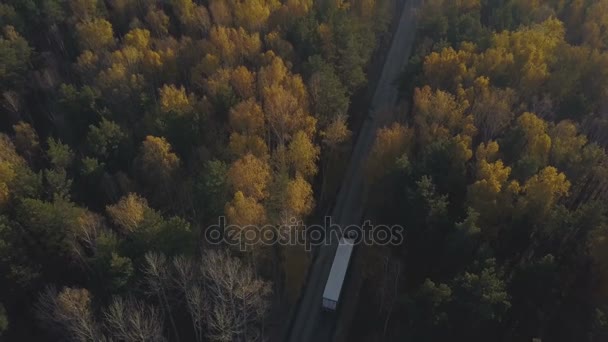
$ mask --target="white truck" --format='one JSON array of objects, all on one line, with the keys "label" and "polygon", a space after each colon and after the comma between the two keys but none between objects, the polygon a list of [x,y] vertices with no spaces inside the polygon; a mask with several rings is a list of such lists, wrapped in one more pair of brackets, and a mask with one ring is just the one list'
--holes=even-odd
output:
[{"label": "white truck", "polygon": [[333,262],[325,288],[323,293],[322,304],[322,309],[330,311],[336,311],[341,293],[343,288],[352,253],[354,245],[353,241],[347,238],[342,237],[339,242],[336,251]]}]

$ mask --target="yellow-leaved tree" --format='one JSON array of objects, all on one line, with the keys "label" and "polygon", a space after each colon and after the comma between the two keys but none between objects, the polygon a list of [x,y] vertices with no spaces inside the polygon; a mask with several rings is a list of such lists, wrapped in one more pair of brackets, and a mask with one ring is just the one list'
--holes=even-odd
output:
[{"label": "yellow-leaved tree", "polygon": [[253,198],[260,201],[268,196],[267,187],[271,177],[270,168],[267,162],[258,158],[251,154],[247,154],[234,162],[228,171],[227,182],[234,192],[242,192],[245,196]]}]

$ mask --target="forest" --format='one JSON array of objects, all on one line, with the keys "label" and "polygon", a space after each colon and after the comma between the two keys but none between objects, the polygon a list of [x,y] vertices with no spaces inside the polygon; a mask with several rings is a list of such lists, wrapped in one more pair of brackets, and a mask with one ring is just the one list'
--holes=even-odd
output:
[{"label": "forest", "polygon": [[202,238],[205,228],[223,216],[234,225],[278,223],[294,218],[305,219],[324,198],[313,191],[325,187],[330,194],[330,179],[318,171],[342,154],[351,136],[347,117],[351,97],[366,91],[366,72],[377,43],[385,38],[392,3],[388,1],[236,0],[4,0],[0,2],[0,287],[0,336],[6,341],[234,341],[277,340],[284,323],[284,317],[297,298],[309,257],[297,246],[290,248],[260,246],[244,252],[205,244]]},{"label": "forest", "polygon": [[[312,256],[302,246],[256,245],[244,250],[210,244],[202,237],[222,216],[233,225],[280,225],[297,219],[312,223],[331,210],[388,45],[401,0],[0,0],[0,341],[280,341],[303,286]],[[425,0],[417,11],[414,47],[402,73],[392,76],[400,90],[400,103],[394,110],[395,122],[378,130],[366,166],[366,219],[405,227],[405,239],[397,246],[362,245],[351,268],[361,270],[362,284],[348,338],[355,341],[608,341],[608,153],[608,0]]]},{"label": "forest", "polygon": [[370,248],[361,262],[367,270],[364,298],[352,335],[367,341],[403,340],[412,341],[606,341],[608,337],[608,253],[608,158],[606,151],[608,144],[608,1],[576,0],[486,0],[429,0],[420,8],[415,47],[399,82],[407,109],[396,113],[397,122],[379,130],[369,161],[370,209],[374,219],[403,225],[407,232],[403,245],[390,248]]}]

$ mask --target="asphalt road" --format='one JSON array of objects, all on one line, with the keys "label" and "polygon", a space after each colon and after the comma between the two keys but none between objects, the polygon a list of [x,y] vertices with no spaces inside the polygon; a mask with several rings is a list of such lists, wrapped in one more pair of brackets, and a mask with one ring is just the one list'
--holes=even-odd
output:
[{"label": "asphalt road", "polygon": [[[364,164],[374,141],[377,129],[387,125],[394,120],[393,110],[398,101],[398,91],[395,80],[400,74],[408,60],[414,40],[416,23],[415,18],[416,9],[420,6],[422,0],[406,0],[405,4],[379,79],[376,88],[369,113],[370,117],[364,122],[352,153],[348,168],[332,214],[333,222],[345,227],[351,224],[361,224],[364,198]],[[336,240],[333,244],[319,247],[310,275],[298,308],[295,314],[295,319],[287,338],[289,342],[311,341],[316,342],[331,341],[335,317],[321,310],[322,294],[330,271],[337,244]]]}]

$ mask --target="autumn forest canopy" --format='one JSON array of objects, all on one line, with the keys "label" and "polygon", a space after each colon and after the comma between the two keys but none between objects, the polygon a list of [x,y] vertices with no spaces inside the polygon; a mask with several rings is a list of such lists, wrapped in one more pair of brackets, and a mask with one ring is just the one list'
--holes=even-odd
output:
[{"label": "autumn forest canopy", "polygon": [[[333,209],[361,123],[368,119],[369,106],[404,0],[1,0],[0,13],[0,341],[280,341],[306,280],[312,255],[300,246],[252,246],[246,250],[207,244],[202,237],[221,215],[232,225],[280,225],[293,219],[314,222]],[[397,246],[361,246],[351,266],[362,280],[347,339],[358,341],[605,341],[608,337],[608,31],[608,0],[426,0],[417,10],[413,49],[400,74],[391,75],[401,94],[391,113],[394,122],[378,130],[365,165],[365,217],[375,222],[405,226],[406,238]]]},{"label": "autumn forest canopy", "polygon": [[404,99],[410,102],[409,111],[397,113],[398,122],[379,131],[370,160],[370,206],[376,219],[399,223],[408,228],[404,246],[383,251],[370,250],[365,262],[370,274],[365,291],[377,295],[366,304],[379,315],[366,331],[375,339],[430,341],[450,340],[465,341],[605,341],[607,334],[607,250],[608,158],[606,154],[608,121],[608,1],[456,1],[430,0],[421,8],[414,51],[401,78]]}]

